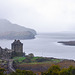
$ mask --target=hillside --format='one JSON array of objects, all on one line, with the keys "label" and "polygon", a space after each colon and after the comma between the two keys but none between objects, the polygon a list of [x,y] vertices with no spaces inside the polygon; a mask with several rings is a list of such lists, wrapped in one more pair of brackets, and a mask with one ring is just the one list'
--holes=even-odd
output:
[{"label": "hillside", "polygon": [[5,19],[0,19],[0,39],[31,39],[35,38],[36,32],[35,30],[28,28],[26,28],[22,26],[16,24],[12,24],[12,23]]}]

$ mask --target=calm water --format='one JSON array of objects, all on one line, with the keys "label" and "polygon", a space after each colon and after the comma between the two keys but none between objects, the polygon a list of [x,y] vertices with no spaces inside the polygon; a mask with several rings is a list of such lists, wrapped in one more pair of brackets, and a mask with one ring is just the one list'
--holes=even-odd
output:
[{"label": "calm water", "polygon": [[[36,39],[28,40],[22,40],[20,41],[24,44],[24,48],[23,48],[25,53],[27,54],[32,53],[36,56],[40,56],[51,57],[61,58],[70,59],[74,59],[75,61],[75,46],[67,46],[60,44],[57,43],[57,41],[61,41],[64,40],[62,41],[66,40],[75,40],[74,37],[75,39],[75,36],[73,34],[69,35],[62,34],[64,35],[58,34],[60,35],[54,34],[38,34],[36,37]],[[14,41],[12,40],[0,40],[0,46],[3,48],[8,47],[6,48],[11,48],[11,43]]]}]

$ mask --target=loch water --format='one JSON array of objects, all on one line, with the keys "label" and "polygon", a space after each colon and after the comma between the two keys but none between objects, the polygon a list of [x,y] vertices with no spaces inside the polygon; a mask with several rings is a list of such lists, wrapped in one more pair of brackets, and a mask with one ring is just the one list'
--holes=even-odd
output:
[{"label": "loch water", "polygon": [[[61,41],[75,41],[75,35],[73,34],[56,34],[48,33],[46,34],[40,34],[36,35],[36,38],[35,39],[25,40],[21,40],[21,41],[23,44],[23,51],[27,54],[32,53],[36,56],[51,57],[60,58],[67,59],[71,59],[75,60],[75,46],[67,46],[56,42]],[[15,40],[0,40],[0,46],[3,48],[7,48],[11,49],[11,43]]]}]

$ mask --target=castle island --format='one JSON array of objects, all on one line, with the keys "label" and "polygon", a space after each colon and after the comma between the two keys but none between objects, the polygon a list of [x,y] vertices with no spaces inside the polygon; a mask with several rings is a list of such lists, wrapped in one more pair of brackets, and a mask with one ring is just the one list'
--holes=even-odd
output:
[{"label": "castle island", "polygon": [[8,59],[12,58],[16,56],[24,56],[26,54],[24,53],[23,52],[23,43],[20,42],[20,40],[14,40],[14,41],[11,45],[11,49],[6,48],[4,49],[0,47],[0,58]]}]

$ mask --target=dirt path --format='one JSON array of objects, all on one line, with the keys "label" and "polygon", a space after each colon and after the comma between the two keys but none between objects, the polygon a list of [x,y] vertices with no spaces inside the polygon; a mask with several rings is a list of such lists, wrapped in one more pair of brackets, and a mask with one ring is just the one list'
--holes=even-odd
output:
[{"label": "dirt path", "polygon": [[13,67],[13,61],[14,60],[10,59],[8,61],[8,67],[10,71],[15,72],[15,69]]}]

